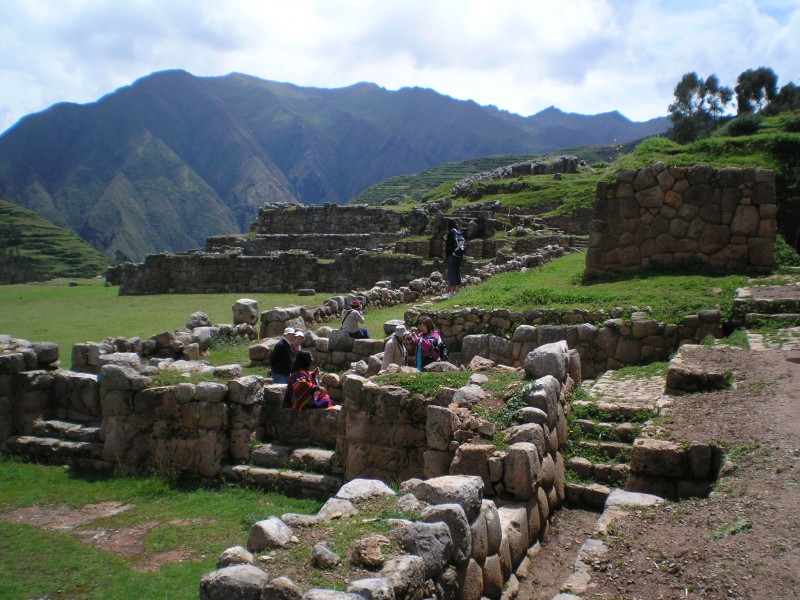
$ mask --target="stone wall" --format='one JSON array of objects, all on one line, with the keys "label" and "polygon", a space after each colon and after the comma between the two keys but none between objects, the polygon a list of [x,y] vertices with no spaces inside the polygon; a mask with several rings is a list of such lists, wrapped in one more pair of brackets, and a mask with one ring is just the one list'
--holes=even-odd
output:
[{"label": "stone wall", "polygon": [[108,270],[107,281],[120,286],[120,295],[186,293],[293,293],[302,288],[310,288],[327,292],[371,287],[376,281],[387,280],[398,286],[408,285],[412,280],[429,275],[433,265],[423,263],[422,257],[384,253],[379,254],[355,251],[341,253],[332,261],[322,261],[304,252],[283,252],[260,256],[246,256],[236,253],[194,253],[150,255],[140,264],[125,263]]},{"label": "stone wall", "polygon": [[353,206],[326,204],[322,206],[283,205],[268,205],[261,208],[256,221],[251,229],[258,234],[307,234],[312,231],[321,234],[367,234],[386,233],[395,234],[407,227],[415,220],[423,219],[427,224],[427,218],[425,214],[411,216],[407,213],[401,211],[357,205]]},{"label": "stone wall", "polygon": [[221,253],[230,252],[234,249],[241,249],[242,254],[246,256],[261,256],[277,252],[283,252],[289,249],[309,252],[320,258],[332,258],[347,248],[359,248],[369,250],[376,250],[393,243],[397,237],[396,233],[332,234],[309,233],[301,234],[279,234],[248,236],[233,235],[209,237],[206,241],[206,251],[212,253]]},{"label": "stone wall", "polygon": [[[400,388],[380,386],[351,372],[342,377],[328,373],[324,380],[334,398],[344,402],[341,411],[295,411],[283,408],[284,385],[265,385],[265,378],[253,375],[159,387],[151,380],[158,367],[139,365],[128,356],[110,357],[97,375],[42,369],[28,370],[19,353],[10,352],[1,356],[3,390],[0,419],[3,440],[36,434],[36,422],[61,418],[100,426],[99,460],[106,466],[131,471],[174,469],[207,477],[218,476],[224,464],[248,461],[251,440],[269,439],[291,445],[335,446],[342,460],[347,478],[374,477],[389,480],[428,476],[449,471],[483,476],[487,495],[509,494],[518,499],[529,499],[532,492],[517,481],[506,461],[523,460],[512,451],[498,452],[488,442],[495,432],[491,427],[472,428],[473,419],[447,406],[459,399],[458,390],[443,391],[433,399],[419,398]],[[524,447],[529,460],[547,460],[544,453],[553,453],[553,461],[563,469],[563,460],[554,455],[566,441],[564,397],[571,385],[567,379],[569,357],[565,343],[550,352],[558,356],[557,376],[541,383],[538,378],[534,384],[548,391],[542,397],[532,392],[530,402],[551,416],[534,427],[538,432],[519,434],[512,442],[556,436],[544,446]],[[490,472],[470,458],[478,452],[493,465]],[[214,373],[236,373],[237,369],[215,368]],[[534,379],[541,373],[531,370],[529,374]],[[461,445],[479,447],[461,450]]]},{"label": "stone wall", "polygon": [[610,318],[606,312],[591,314],[583,310],[561,311],[536,310],[525,314],[504,309],[487,310],[476,308],[465,308],[460,310],[436,311],[411,309],[405,312],[405,322],[414,325],[427,315],[433,319],[450,347],[460,351],[460,363],[467,365],[474,356],[482,356],[504,365],[521,366],[527,354],[538,346],[562,340],[579,353],[584,376],[592,378],[608,370],[642,362],[665,361],[681,344],[701,342],[708,335],[718,338],[724,335],[721,313],[715,310],[703,311],[699,314],[685,317],[680,324],[666,324],[647,318],[647,313],[635,312],[624,318]]},{"label": "stone wall", "polygon": [[777,209],[775,197],[775,177],[771,171],[733,168],[716,170],[706,165],[667,168],[662,162],[639,170],[627,169],[619,172],[617,184],[598,182],[586,264],[586,275],[593,276],[609,273],[633,272],[658,265],[678,268],[683,264],[701,263],[718,270],[731,271],[753,270],[761,272],[768,271],[773,264]]}]

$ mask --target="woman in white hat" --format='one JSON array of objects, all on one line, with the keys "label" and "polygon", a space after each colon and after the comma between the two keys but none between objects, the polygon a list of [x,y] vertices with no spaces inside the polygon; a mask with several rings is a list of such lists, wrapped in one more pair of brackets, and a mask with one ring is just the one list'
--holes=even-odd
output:
[{"label": "woman in white hat", "polygon": [[387,341],[385,347],[383,360],[381,366],[381,370],[387,370],[390,364],[394,364],[405,367],[407,358],[406,340],[407,332],[405,325],[401,324],[395,328],[393,335]]}]

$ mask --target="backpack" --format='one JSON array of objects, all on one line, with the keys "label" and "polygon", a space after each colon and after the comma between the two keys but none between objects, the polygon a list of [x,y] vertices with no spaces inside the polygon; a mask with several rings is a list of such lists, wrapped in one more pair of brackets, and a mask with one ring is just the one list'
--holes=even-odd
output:
[{"label": "backpack", "polygon": [[444,340],[440,337],[433,342],[432,347],[437,353],[437,361],[448,362],[449,358],[449,350]]},{"label": "backpack", "polygon": [[465,245],[465,239],[462,233],[458,228],[453,230],[455,238],[456,246],[453,252],[453,255],[460,258],[464,257],[466,252]]}]

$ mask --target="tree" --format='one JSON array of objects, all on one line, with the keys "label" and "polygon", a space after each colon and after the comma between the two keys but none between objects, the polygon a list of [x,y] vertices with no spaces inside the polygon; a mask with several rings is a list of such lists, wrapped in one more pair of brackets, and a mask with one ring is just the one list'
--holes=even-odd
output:
[{"label": "tree", "polygon": [[712,74],[705,81],[694,72],[685,74],[675,88],[674,93],[676,101],[669,106],[670,118],[673,124],[673,136],[676,141],[683,143],[695,140],[702,134],[709,135],[716,126],[718,121],[730,103],[733,96],[732,89],[720,85],[717,76]]},{"label": "tree", "polygon": [[749,69],[741,73],[737,79],[737,84],[735,88],[737,103],[737,114],[760,113],[777,97],[777,76],[771,68],[760,66],[757,70]]},{"label": "tree", "polygon": [[800,109],[800,88],[792,82],[781,87],[779,92],[775,98],[764,111],[770,114],[777,114],[783,112],[788,112]]}]

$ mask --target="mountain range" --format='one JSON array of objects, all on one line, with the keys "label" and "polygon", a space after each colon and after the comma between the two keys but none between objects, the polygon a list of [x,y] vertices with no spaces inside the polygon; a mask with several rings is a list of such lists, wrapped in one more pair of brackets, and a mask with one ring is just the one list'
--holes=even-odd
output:
[{"label": "mountain range", "polygon": [[615,111],[591,116],[565,113],[553,107],[527,117],[445,96],[429,89],[411,88],[390,91],[368,82],[337,89],[319,89],[269,81],[237,73],[219,77],[199,77],[175,69],[151,74],[88,105],[62,103],[24,118],[0,137],[0,194],[9,201],[38,212],[56,224],[70,228],[109,257],[139,259],[147,254],[198,248],[209,235],[246,231],[264,202],[343,203],[371,185],[392,176],[418,172],[443,163],[499,154],[546,154],[568,146],[622,143],[665,132],[670,124],[666,116],[637,124]]}]

